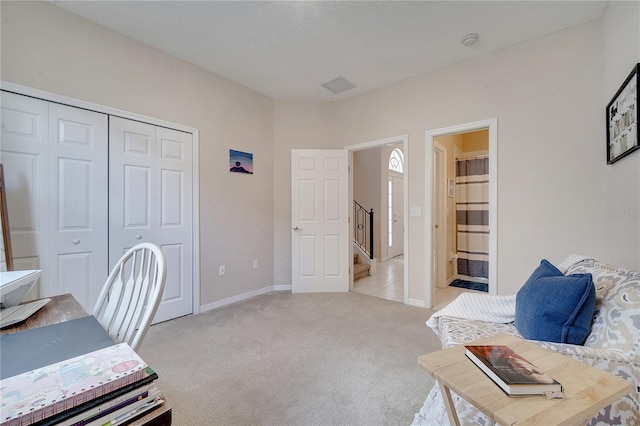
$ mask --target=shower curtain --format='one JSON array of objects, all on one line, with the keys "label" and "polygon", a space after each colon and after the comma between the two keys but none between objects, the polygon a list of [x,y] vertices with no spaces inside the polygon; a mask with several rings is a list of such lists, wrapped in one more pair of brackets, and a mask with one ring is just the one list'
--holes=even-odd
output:
[{"label": "shower curtain", "polygon": [[456,160],[456,207],[458,270],[458,275],[474,278],[488,279],[489,229],[489,160],[487,156]]}]

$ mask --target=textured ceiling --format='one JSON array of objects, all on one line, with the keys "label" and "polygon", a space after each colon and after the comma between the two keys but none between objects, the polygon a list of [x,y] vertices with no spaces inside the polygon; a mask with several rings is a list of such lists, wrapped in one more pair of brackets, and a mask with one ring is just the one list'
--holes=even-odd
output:
[{"label": "textured ceiling", "polygon": [[[464,60],[599,18],[604,12],[606,1],[518,1],[509,1],[274,1],[51,1],[56,5],[111,29],[276,99],[315,100],[340,100]],[[320,85],[342,76],[357,86],[336,95]],[[480,39],[473,47],[464,47],[460,41],[466,33],[479,33]]]}]

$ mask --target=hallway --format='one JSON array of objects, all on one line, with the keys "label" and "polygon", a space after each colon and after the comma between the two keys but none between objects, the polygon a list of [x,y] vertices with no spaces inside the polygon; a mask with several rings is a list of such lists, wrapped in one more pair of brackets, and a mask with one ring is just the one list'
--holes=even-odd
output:
[{"label": "hallway", "polygon": [[[376,264],[377,274],[360,279],[354,282],[354,292],[381,298],[400,302],[404,302],[404,276],[403,278],[404,261],[402,255]],[[453,300],[460,294],[469,290],[453,287],[446,287],[448,288],[436,289],[433,300],[434,309],[440,309]]]}]

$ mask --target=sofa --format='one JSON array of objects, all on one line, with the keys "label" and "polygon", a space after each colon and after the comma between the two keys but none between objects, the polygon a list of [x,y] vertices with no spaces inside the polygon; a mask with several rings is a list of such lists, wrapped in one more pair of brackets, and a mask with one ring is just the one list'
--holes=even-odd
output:
[{"label": "sofa", "polygon": [[[608,371],[633,383],[633,391],[602,410],[590,421],[589,425],[640,425],[640,273],[631,271],[584,256],[571,255],[556,267],[565,276],[588,276],[595,288],[595,302],[592,308],[592,320],[583,344],[561,343],[528,339],[546,348],[564,354],[598,368]],[[433,315],[427,323],[440,338],[443,348],[464,344],[479,338],[504,332],[523,337],[515,324],[517,295],[499,296],[470,293],[465,293]],[[449,424],[437,383],[428,395],[420,412],[415,415],[413,426]],[[493,421],[463,399],[453,393],[456,409],[462,424],[493,425]]]}]

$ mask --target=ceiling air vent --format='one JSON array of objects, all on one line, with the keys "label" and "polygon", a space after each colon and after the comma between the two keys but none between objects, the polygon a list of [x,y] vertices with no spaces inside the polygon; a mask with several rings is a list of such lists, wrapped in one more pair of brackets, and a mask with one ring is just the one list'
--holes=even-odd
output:
[{"label": "ceiling air vent", "polygon": [[356,87],[354,84],[344,78],[344,77],[340,76],[340,77],[326,83],[322,84],[322,86],[334,93],[337,94]]}]

